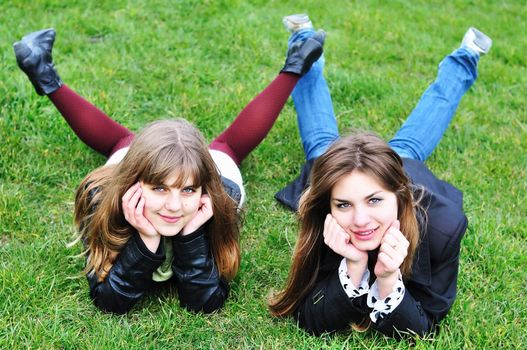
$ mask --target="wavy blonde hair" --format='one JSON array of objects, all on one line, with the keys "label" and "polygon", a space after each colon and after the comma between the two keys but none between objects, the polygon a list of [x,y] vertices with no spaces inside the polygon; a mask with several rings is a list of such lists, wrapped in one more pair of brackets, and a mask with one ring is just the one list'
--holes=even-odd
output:
[{"label": "wavy blonde hair", "polygon": [[79,235],[85,244],[87,258],[85,273],[95,273],[100,281],[104,280],[120,251],[136,230],[125,219],[122,210],[122,197],[131,186],[139,181],[153,185],[163,184],[165,179],[176,173],[177,179],[174,185],[180,187],[184,185],[187,179],[192,179],[194,187],[202,186],[203,192],[210,196],[214,214],[211,220],[208,235],[212,254],[221,276],[230,281],[236,275],[240,262],[239,239],[239,223],[236,204],[224,190],[219,174],[202,135],[193,125],[182,119],[156,121],[149,124],[134,139],[127,154],[119,164],[100,167],[86,176],[77,189],[75,201],[75,223],[79,230]]},{"label": "wavy blonde hair", "polygon": [[315,161],[311,173],[311,185],[303,194],[300,200],[299,211],[300,231],[294,252],[292,265],[285,288],[270,298],[269,307],[272,314],[276,316],[285,316],[290,315],[309,292],[313,289],[318,278],[321,261],[321,254],[325,246],[323,237],[324,221],[327,214],[331,212],[330,206],[331,190],[339,180],[356,170],[372,177],[386,189],[396,194],[398,209],[398,216],[400,223],[400,229],[409,242],[408,254],[401,267],[402,277],[407,278],[411,273],[412,262],[419,240],[419,227],[416,215],[416,208],[420,208],[419,199],[415,200],[409,179],[404,172],[402,160],[382,139],[372,133],[361,133],[342,138],[333,143],[327,151]]}]

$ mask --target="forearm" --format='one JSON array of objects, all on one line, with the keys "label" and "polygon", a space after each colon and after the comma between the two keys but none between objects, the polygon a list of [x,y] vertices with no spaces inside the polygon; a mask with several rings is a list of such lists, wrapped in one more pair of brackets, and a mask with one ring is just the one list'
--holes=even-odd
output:
[{"label": "forearm", "polygon": [[[447,314],[451,308],[456,298],[457,280],[459,261],[460,243],[467,226],[466,216],[462,215],[459,219],[456,227],[449,236],[449,240],[444,244],[436,238],[435,246],[439,246],[442,253],[437,259],[437,263],[430,263],[430,270],[425,269],[414,271],[414,275],[404,282],[406,290],[404,297],[399,305],[388,315],[377,322],[374,327],[383,333],[392,336],[399,337],[398,331],[409,331],[421,335],[427,334],[435,331],[439,323]],[[426,235],[421,244],[428,250],[428,239]],[[428,236],[434,235],[437,231],[429,231]]]},{"label": "forearm", "polygon": [[226,281],[222,280],[220,276],[210,250],[204,227],[186,236],[176,236],[173,241],[174,257],[172,268],[177,281],[177,286],[179,298],[182,305],[188,309],[197,312],[202,311],[206,313],[212,312],[222,307],[228,295],[229,287]]},{"label": "forearm", "polygon": [[420,302],[413,297],[409,291],[406,291],[402,300],[398,306],[392,311],[386,315],[381,317],[373,324],[373,328],[388,336],[398,338],[402,337],[406,333],[414,333],[421,336],[433,331],[436,323],[432,316],[427,313],[423,308]]},{"label": "forearm", "polygon": [[128,312],[142,296],[144,294],[144,290],[135,288],[135,289],[128,288],[126,292],[120,288],[121,282],[116,284],[107,277],[104,282],[98,282],[96,276],[87,276],[90,287],[90,296],[96,306],[102,311],[120,314],[124,314]]},{"label": "forearm", "polygon": [[379,298],[382,299],[386,298],[386,297],[392,293],[397,281],[400,279],[400,273],[398,270],[396,273],[392,274],[389,276],[381,278],[377,278],[376,282],[377,282],[378,289],[379,293]]},{"label": "forearm", "polygon": [[347,276],[353,284],[355,286],[359,286],[363,277],[364,274],[367,269],[367,260],[358,262],[352,261],[348,259],[345,259],[346,264],[347,272],[346,271]]},{"label": "forearm", "polygon": [[366,304],[366,295],[363,294],[357,297],[351,298],[347,295],[342,285],[337,271],[334,271],[325,278],[319,281],[308,295],[301,302],[293,315],[298,322],[300,326],[310,333],[317,335],[326,332],[331,332],[341,330],[347,328],[352,323],[359,323],[368,315],[368,308]]},{"label": "forearm", "polygon": [[97,276],[93,274],[87,275],[90,288],[90,295],[97,307],[104,311],[112,312],[121,314],[129,311],[134,304],[139,300],[147,289],[151,286],[152,280],[152,274],[161,264],[164,260],[164,254],[162,251],[157,254],[150,252],[142,242],[139,236],[132,236],[129,241],[122,250],[107,275],[103,281],[99,281]]}]

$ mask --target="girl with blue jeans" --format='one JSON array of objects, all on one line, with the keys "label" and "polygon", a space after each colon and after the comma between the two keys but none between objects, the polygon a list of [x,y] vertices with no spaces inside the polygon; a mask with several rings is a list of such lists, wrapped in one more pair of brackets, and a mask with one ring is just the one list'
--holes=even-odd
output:
[{"label": "girl with blue jeans", "polygon": [[[424,93],[413,111],[394,137],[387,143],[374,134],[357,134],[340,138],[327,84],[322,74],[324,63],[323,55],[298,83],[292,93],[298,117],[298,124],[306,159],[301,176],[275,195],[278,200],[299,213],[300,230],[288,279],[284,289],[273,296],[268,305],[274,316],[293,316],[300,327],[315,335],[345,329],[349,326],[356,330],[374,329],[388,336],[399,337],[406,333],[422,335],[435,331],[454,303],[456,295],[460,245],[468,224],[462,208],[462,193],[452,185],[436,178],[424,163],[441,139],[462,97],[476,79],[479,56],[489,51],[491,40],[473,27],[465,35],[462,45],[440,63],[437,78]],[[314,34],[307,16],[284,17],[285,27],[296,28],[288,42],[290,46]]]},{"label": "girl with blue jeans", "polygon": [[[438,144],[450,122],[462,97],[475,81],[477,77],[477,66],[479,59],[479,54],[465,47],[460,47],[452,53],[444,58],[440,64],[436,81],[429,86],[412,112],[396,134],[388,143],[401,157],[424,161],[428,158]],[[323,74],[325,61],[323,55],[312,67],[308,73],[300,80],[293,91],[292,96],[297,113],[298,127],[307,161],[322,155],[330,144],[339,137],[339,133],[333,109],[330,93]],[[289,46],[298,41],[303,41],[314,34],[314,29],[303,29],[292,34],[289,40]]]}]

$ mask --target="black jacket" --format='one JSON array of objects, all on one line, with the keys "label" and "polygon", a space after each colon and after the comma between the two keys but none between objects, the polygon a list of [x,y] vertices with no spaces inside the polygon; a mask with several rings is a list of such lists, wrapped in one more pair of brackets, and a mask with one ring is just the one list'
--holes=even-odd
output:
[{"label": "black jacket", "polygon": [[[220,277],[209,247],[208,232],[208,225],[206,224],[187,236],[177,235],[171,238],[174,257],[172,264],[172,270],[174,274],[170,281],[176,284],[178,295],[181,305],[192,311],[210,313],[222,307],[229,293],[229,284]],[[152,253],[144,244],[138,233],[135,233],[121,250],[104,281],[99,282],[95,274],[87,274],[90,290],[90,295],[97,307],[105,311],[121,314],[128,312],[133,306],[147,291],[162,284],[152,280],[152,275],[164,261],[165,255],[162,243],[156,252]],[[222,177],[224,187],[229,195],[239,204],[240,194],[239,188],[234,182]]]},{"label": "black jacket", "polygon": [[[403,158],[405,170],[415,185],[425,186],[423,204],[427,209],[427,219],[422,226],[419,245],[414,258],[411,278],[404,281],[406,290],[403,300],[392,312],[371,327],[387,335],[398,337],[401,332],[414,332],[421,335],[433,331],[439,322],[449,311],[455,299],[459,261],[460,243],[467,227],[467,219],[462,210],[462,193],[453,186],[436,178],[422,162]],[[346,329],[353,322],[359,322],[369,315],[372,310],[367,306],[366,295],[350,300],[347,296],[339,280],[337,269],[342,257],[333,252],[328,246],[324,247],[320,272],[315,286],[302,301],[293,315],[301,327],[316,335],[323,333]],[[312,162],[304,164],[302,175],[294,182],[275,195],[281,203],[295,210],[298,208],[298,200],[302,190],[307,184]],[[370,252],[368,266],[372,283],[375,278],[373,271],[377,252]]]}]

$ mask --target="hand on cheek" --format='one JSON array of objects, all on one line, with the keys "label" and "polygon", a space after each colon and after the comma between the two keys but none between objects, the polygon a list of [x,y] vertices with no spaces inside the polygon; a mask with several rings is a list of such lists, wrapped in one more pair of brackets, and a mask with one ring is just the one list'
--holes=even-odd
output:
[{"label": "hand on cheek", "polygon": [[127,191],[122,198],[122,208],[126,221],[138,231],[141,236],[154,237],[159,236],[159,234],[150,222],[144,215],[145,199],[142,195],[142,189],[139,182],[131,187]]},{"label": "hand on cheek", "polygon": [[375,275],[379,278],[397,278],[399,273],[399,269],[407,255],[408,252],[409,242],[400,230],[400,224],[397,219],[387,230],[382,240],[376,264],[374,270]]},{"label": "hand on cheek", "polygon": [[212,203],[209,194],[202,194],[200,200],[200,206],[193,218],[186,224],[182,231],[182,235],[186,235],[191,233],[195,231],[209,220],[213,215]]},{"label": "hand on cheek", "polygon": [[354,286],[358,286],[366,269],[367,269],[368,256],[367,252],[357,249],[353,244],[348,233],[342,228],[331,214],[327,214],[324,225],[324,243],[336,253],[346,259],[347,270],[347,274]]},{"label": "hand on cheek", "polygon": [[348,233],[342,228],[331,214],[327,214],[324,225],[324,230],[323,234],[324,238],[324,243],[336,253],[354,263],[362,263],[367,262],[368,257],[367,252],[357,249],[351,241]]}]

